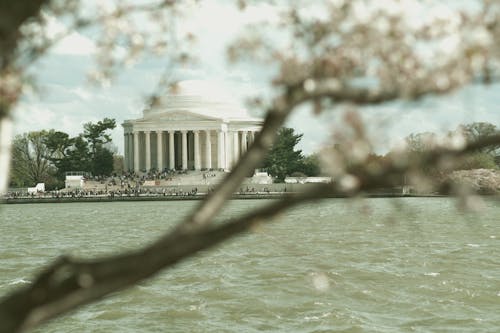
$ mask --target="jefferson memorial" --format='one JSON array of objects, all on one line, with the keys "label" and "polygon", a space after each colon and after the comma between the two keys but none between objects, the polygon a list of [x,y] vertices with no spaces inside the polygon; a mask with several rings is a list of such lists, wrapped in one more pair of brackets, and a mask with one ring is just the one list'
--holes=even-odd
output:
[{"label": "jefferson memorial", "polygon": [[177,83],[168,93],[159,108],[144,109],[142,119],[126,120],[122,125],[124,129],[124,165],[126,171],[135,172],[147,172],[153,170],[162,171],[167,169],[184,170],[220,169],[228,171],[249,146],[262,125],[262,119],[249,116],[246,110],[241,107],[211,82],[203,81],[188,80]]}]

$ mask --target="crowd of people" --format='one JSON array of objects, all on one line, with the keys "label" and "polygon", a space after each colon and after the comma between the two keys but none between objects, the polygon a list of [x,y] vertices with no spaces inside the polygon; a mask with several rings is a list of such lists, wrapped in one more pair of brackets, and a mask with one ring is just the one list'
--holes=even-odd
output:
[{"label": "crowd of people", "polygon": [[[34,192],[27,189],[10,191],[3,197],[7,199],[64,198],[94,198],[101,197],[105,198],[126,197],[146,197],[169,196],[195,196],[208,194],[214,190],[215,183],[208,181],[220,175],[219,170],[205,170],[196,176],[201,179],[192,178],[191,181],[197,182],[189,186],[189,182],[183,183],[179,180],[185,178],[186,171],[165,170],[161,172],[152,171],[147,173],[126,172],[120,175],[116,174],[109,177],[99,176],[94,176],[84,177],[84,182],[82,187],[71,187],[41,192]],[[267,186],[247,186],[240,187],[236,194],[242,195],[249,194],[257,194],[257,195],[286,192],[286,187],[284,188],[270,190]],[[201,190],[197,187],[200,186]]]},{"label": "crowd of people", "polygon": [[203,194],[198,192],[198,188],[194,186],[191,190],[187,190],[175,188],[160,188],[156,189],[144,188],[135,188],[120,190],[121,189],[105,190],[73,189],[74,190],[57,190],[34,193],[31,193],[23,191],[16,191],[8,192],[5,197],[8,199],[24,199],[47,198],[57,199],[62,198],[76,198],[115,197],[136,197],[143,196],[147,197],[156,196],[193,196]]}]

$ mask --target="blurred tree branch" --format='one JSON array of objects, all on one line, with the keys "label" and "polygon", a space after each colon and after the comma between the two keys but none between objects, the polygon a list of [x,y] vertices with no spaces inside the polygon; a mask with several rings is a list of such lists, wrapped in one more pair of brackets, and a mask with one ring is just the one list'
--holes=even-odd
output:
[{"label": "blurred tree branch", "polygon": [[[80,260],[66,257],[62,257],[47,268],[28,286],[11,294],[0,303],[0,321],[2,325],[0,332],[15,332],[34,327],[50,318],[129,286],[150,277],[167,267],[171,267],[181,260],[189,257],[200,251],[217,245],[230,238],[247,231],[256,224],[270,222],[274,216],[289,208],[312,200],[334,196],[352,196],[361,194],[367,191],[399,184],[396,180],[410,170],[419,167],[418,165],[403,164],[395,162],[385,166],[374,173],[373,168],[355,167],[352,171],[328,184],[316,184],[303,193],[288,196],[264,207],[214,226],[208,226],[209,220],[198,220],[195,228],[188,228],[194,224],[192,217],[185,220],[183,228],[178,228],[147,247],[130,253],[94,260]],[[483,138],[459,150],[445,149],[428,150],[421,160],[422,165],[435,165],[440,163],[443,158],[456,157],[500,142],[500,135]],[[218,204],[218,200],[209,201],[212,196],[204,201],[201,207]],[[241,159],[238,165],[241,170],[249,167]],[[346,186],[345,177],[354,177],[355,182],[349,182]],[[250,148],[257,151],[262,142]],[[220,192],[215,191],[216,195],[223,196]]]},{"label": "blurred tree branch", "polygon": [[12,57],[20,40],[21,35],[20,28],[27,21],[39,15],[41,10],[42,6],[49,2],[49,0],[36,0],[32,1],[4,1],[0,2],[0,50],[3,50],[0,54],[0,69],[4,70],[12,61],[11,57]]},{"label": "blurred tree branch", "polygon": [[[281,71],[274,82],[279,91],[269,104],[263,128],[251,146],[223,182],[177,227],[146,247],[109,257],[91,260],[63,257],[44,269],[30,284],[13,292],[0,301],[0,332],[17,332],[34,327],[56,316],[151,277],[160,271],[200,251],[217,245],[229,238],[246,231],[255,224],[270,221],[272,217],[286,209],[308,201],[335,195],[351,196],[397,184],[403,175],[425,165],[439,166],[448,160],[458,157],[471,151],[498,144],[500,136],[486,137],[457,149],[437,147],[425,152],[417,162],[411,163],[403,157],[375,166],[367,164],[365,157],[336,174],[333,183],[313,186],[305,192],[290,196],[244,215],[215,225],[211,223],[248,173],[257,167],[274,141],[278,129],[285,123],[291,112],[304,103],[321,103],[325,101],[360,105],[377,104],[401,98],[414,100],[430,94],[443,94],[463,85],[484,71],[489,61],[483,53],[492,43],[466,45],[448,62],[434,66],[426,65],[410,50],[416,36],[426,40],[445,35],[449,26],[437,20],[435,31],[424,25],[408,41],[398,17],[387,14],[388,21],[376,28],[370,29],[372,23],[369,19],[360,23],[357,17],[347,29],[342,24],[353,20],[356,9],[350,2],[341,8],[332,8],[328,22],[310,22],[300,16],[294,6],[287,19],[293,23],[285,28],[291,30],[295,37],[290,48],[283,52],[269,52],[279,62]],[[0,119],[5,116],[18,99],[22,91],[20,68],[12,65],[12,57],[20,40],[19,29],[23,23],[40,15],[41,8],[50,1],[17,1],[0,3],[0,76],[4,83],[0,83]],[[126,35],[133,58],[141,49],[144,41],[133,31],[119,31],[110,23],[105,29],[113,38],[102,41],[102,52],[111,54],[116,46],[115,39]],[[105,68],[99,78],[110,76],[117,60],[103,56],[99,61]],[[356,79],[378,79],[379,85],[356,84]],[[300,60],[302,52],[312,57],[311,61]],[[113,11],[115,19],[122,20],[122,12]],[[15,78],[15,84],[4,84],[8,77]],[[494,31],[496,24],[488,24],[487,31]],[[470,27],[473,23],[464,17],[464,25]],[[174,1],[162,1],[161,5],[170,6]],[[328,159],[335,159],[337,155],[327,155]],[[386,45],[378,42],[386,37]],[[491,40],[499,37],[492,32]]]}]

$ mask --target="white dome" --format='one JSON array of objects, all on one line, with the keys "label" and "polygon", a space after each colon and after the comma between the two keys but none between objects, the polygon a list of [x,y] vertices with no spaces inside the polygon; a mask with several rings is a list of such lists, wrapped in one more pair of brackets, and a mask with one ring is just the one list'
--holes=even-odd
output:
[{"label": "white dome", "polygon": [[158,108],[144,110],[144,117],[156,116],[168,112],[188,111],[212,117],[226,119],[246,119],[251,118],[248,113],[226,90],[221,88],[218,84],[212,81],[192,80],[186,80],[179,82],[170,88],[168,94],[162,100],[162,106]]},{"label": "white dome", "polygon": [[169,91],[169,95],[176,96],[199,96],[203,97],[208,100],[228,101],[232,99],[228,93],[223,89],[215,82],[211,81],[197,80],[185,80],[177,83],[171,87]]}]

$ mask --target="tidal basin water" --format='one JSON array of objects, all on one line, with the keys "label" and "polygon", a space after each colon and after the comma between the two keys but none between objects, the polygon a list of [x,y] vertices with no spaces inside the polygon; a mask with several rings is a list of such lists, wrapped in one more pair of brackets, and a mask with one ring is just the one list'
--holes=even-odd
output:
[{"label": "tidal basin water", "polygon": [[[500,328],[500,202],[485,201],[482,213],[465,213],[456,209],[456,200],[451,198],[408,198],[404,199],[365,199],[357,201],[330,199],[296,208],[282,215],[271,224],[263,225],[215,249],[206,251],[133,288],[54,320],[39,328],[36,332],[379,332],[498,332]],[[63,253],[86,257],[92,257],[132,248],[154,239],[181,219],[199,202],[130,202],[0,205],[0,295],[29,282],[40,267]],[[235,200],[223,211],[223,219],[269,202],[265,200]]]}]

